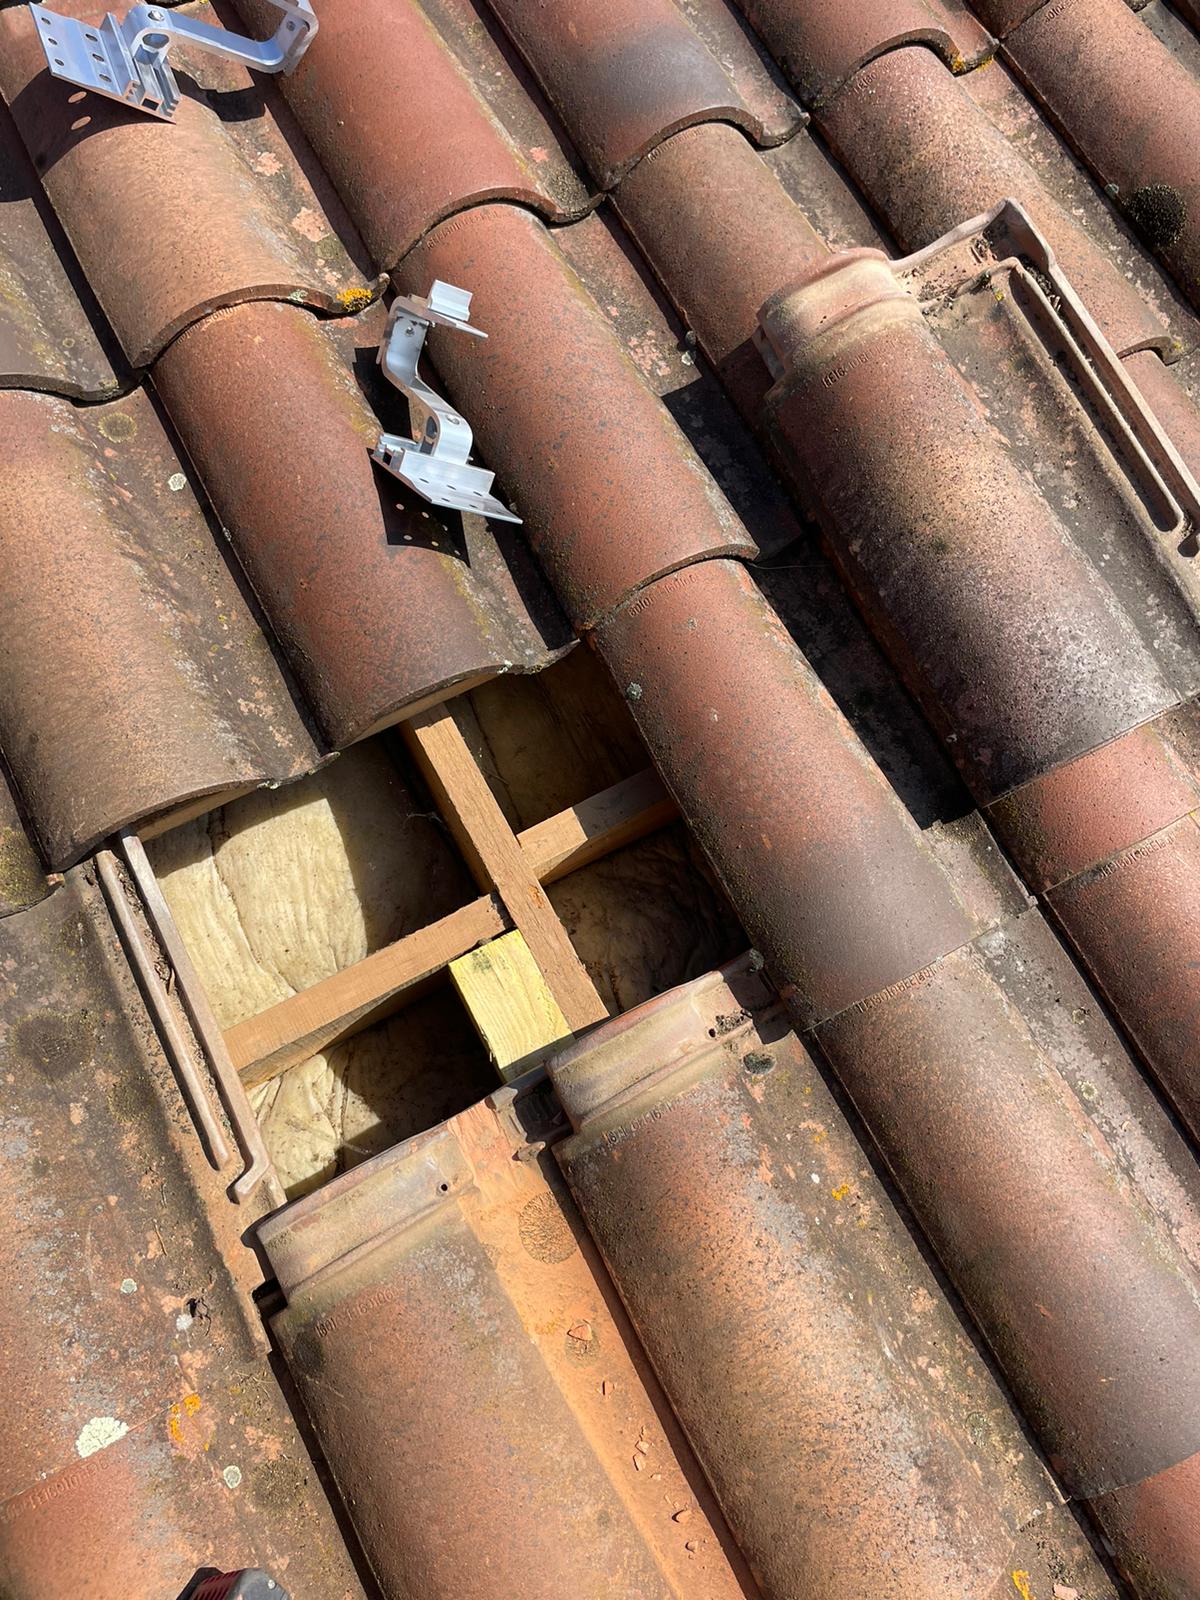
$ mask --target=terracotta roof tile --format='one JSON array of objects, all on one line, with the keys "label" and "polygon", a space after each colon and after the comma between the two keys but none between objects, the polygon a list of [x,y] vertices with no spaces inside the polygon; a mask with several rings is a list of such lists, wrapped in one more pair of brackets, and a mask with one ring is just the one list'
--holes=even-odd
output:
[{"label": "terracotta roof tile", "polygon": [[[988,1377],[960,1332],[811,1058],[783,1020],[773,991],[742,962],[661,997],[608,1024],[549,1063],[552,1078],[577,1132],[559,1148],[560,1161],[645,1345],[765,1592],[778,1596],[828,1592],[853,1600],[880,1595],[1000,1594],[1022,1570],[1033,1593],[1058,1581],[1091,1595],[1105,1588],[1075,1528],[1050,1503],[1038,1468],[1013,1435]],[[833,1483],[855,1485],[836,1517],[828,1514]]]},{"label": "terracotta roof tile", "polygon": [[[1052,246],[1068,277],[1111,343],[1122,355],[1135,348],[1170,348],[1172,341],[1151,307],[1075,217],[1061,207],[1043,181],[1050,164],[1032,167],[979,102],[975,73],[956,79],[928,50],[909,48],[890,52],[864,69],[817,114],[821,132],[905,249],[914,250],[932,242],[969,217],[989,210],[1003,198],[1014,197],[1028,210]],[[1003,69],[991,64],[977,78],[999,82]]]},{"label": "terracotta roof tile", "polygon": [[[933,855],[884,778],[856,741],[742,565],[709,560],[652,585],[597,630],[598,647],[701,845],[720,861],[726,889],[747,918],[770,929],[772,961],[782,955],[805,976],[800,1006],[807,1020],[821,1020],[906,976],[969,940],[975,930]],[[875,937],[863,938],[860,904],[868,896],[880,915]],[[730,660],[742,662],[742,671],[729,672]]]},{"label": "terracotta roof tile", "polygon": [[[0,1041],[15,1064],[9,1277],[33,1289],[0,1312],[0,1337],[36,1357],[0,1390],[0,1419],[12,1436],[0,1558],[18,1600],[177,1591],[199,1562],[280,1561],[294,1593],[338,1600],[359,1590],[309,1467],[323,1453],[388,1600],[431,1585],[483,1600],[535,1587],[792,1600],[802,1591],[1109,1599],[1112,1591],[906,1231],[930,1244],[1061,1484],[1087,1510],[1138,1600],[1194,1600],[1200,1583],[1200,1167],[1056,935],[1061,933],[1194,1134],[1200,911],[1200,583],[1163,491],[1119,428],[1080,408],[1062,374],[1071,352],[1017,335],[1008,281],[915,310],[885,255],[830,256],[855,245],[918,249],[1010,194],[1023,204],[1186,462],[1200,465],[1200,418],[1187,391],[1196,320],[1125,222],[1194,290],[1187,133],[1200,79],[1196,8],[986,0],[823,6],[814,0],[615,1],[319,0],[320,33],[295,75],[272,82],[180,52],[185,97],[172,126],[48,83],[23,5],[0,9],[0,85],[59,219],[15,157],[0,214],[0,494],[0,752],[15,782],[0,811]],[[221,1199],[84,870],[47,898],[21,820],[60,868],[119,826],[195,796],[299,775],[334,748],[476,679],[549,661],[567,637],[523,560],[525,542],[602,659],[784,999],[742,966],[604,1026],[552,1066],[577,1131],[560,1149],[578,1214],[541,1146],[561,1131],[541,1091],[498,1097],[335,1182],[262,1230],[288,1303],[273,1322],[316,1431],[302,1444],[266,1367],[238,1213]],[[373,376],[381,320],[367,249],[405,291],[461,283],[486,342],[436,332],[432,362],[525,527],[502,538],[445,519],[373,471],[368,448],[404,405]],[[772,378],[754,342],[762,306],[774,306],[773,456],[822,523],[844,590],[751,443]],[[172,1245],[183,1226],[212,1290],[213,1370],[158,1306],[197,1299]],[[832,1067],[910,1210],[902,1224],[820,1074]],[[109,364],[92,290],[154,393]],[[78,1442],[107,1419],[129,1430],[92,1458]],[[700,1537],[688,1541],[665,1505],[679,1491]],[[586,1230],[592,1230],[637,1330],[620,1313]],[[197,501],[168,425],[212,502]],[[260,36],[272,8],[238,5]],[[970,813],[951,756],[985,810]]]},{"label": "terracotta roof tile", "polygon": [[339,748],[423,703],[502,671],[543,666],[571,640],[568,629],[546,609],[541,633],[527,611],[490,532],[469,518],[468,548],[451,520],[374,466],[369,455],[382,425],[363,393],[363,385],[382,403],[384,427],[403,430],[404,402],[375,376],[375,354],[386,321],[381,306],[361,317],[321,323],[301,308],[260,301],[219,312],[191,326],[159,359],[153,372],[156,385],[329,745]]},{"label": "terracotta roof tile", "polygon": [[[320,13],[322,50],[309,52],[282,85],[320,159],[337,184],[377,262],[387,271],[437,222],[481,200],[508,199],[526,204],[556,221],[581,214],[591,202],[559,142],[473,15],[467,20],[455,0],[424,8],[415,0],[329,0]],[[260,22],[275,13],[253,0],[240,0],[245,16]],[[390,107],[386,118],[374,113],[381,103]],[[444,24],[440,33],[428,13]]]},{"label": "terracotta roof tile", "polygon": [[[182,329],[212,308],[254,298],[287,298],[325,310],[344,310],[369,297],[371,281],[361,245],[353,236],[331,187],[278,112],[276,94],[243,70],[206,53],[181,51],[177,58],[197,85],[183,97],[174,123],[158,122],[81,92],[48,75],[30,12],[23,5],[0,12],[0,86],[71,243],[132,364],[145,365]],[[72,0],[66,11],[83,20],[98,21],[106,9],[100,0]]]},{"label": "terracotta roof tile", "polygon": [[548,1153],[538,1154],[554,1125],[537,1095],[518,1102],[509,1091],[364,1164],[263,1224],[260,1233],[288,1302],[273,1324],[380,1582],[388,1595],[445,1592],[489,1599],[529,1586],[596,1600],[614,1592],[665,1599],[694,1590],[719,1600],[758,1594],[737,1555],[679,1429],[648,1373]]},{"label": "terracotta roof tile", "polygon": [[750,22],[761,34],[788,73],[806,106],[819,105],[873,58],[905,44],[921,44],[938,53],[948,68],[957,73],[986,60],[993,50],[992,40],[958,0],[858,0],[853,6],[830,6],[822,0],[737,0]]},{"label": "terracotta roof tile", "polygon": [[6,108],[0,102],[0,387],[17,387],[55,392],[75,398],[99,399],[113,396],[122,387],[111,361],[115,347],[110,334],[89,315],[79,299],[81,293],[92,303],[86,283],[63,243],[60,230]]},{"label": "terracotta roof tile", "polygon": [[[1168,1470],[1200,1449],[1200,1394],[1181,1399],[1194,1379],[1182,1370],[1159,1388],[1157,1378],[1200,1337],[1200,1314],[1184,1252],[1195,1251],[1197,1206],[1194,1178],[1184,1194],[1180,1229],[1121,1186],[1131,1158],[1121,1144],[1100,1148],[1069,1079],[1079,1042],[1038,1020],[1037,1007],[1059,1008],[1071,966],[1033,913],[973,931],[952,882],[807,677],[805,664],[739,567],[711,561],[655,583],[597,631],[596,638],[667,781],[797,1014],[813,1030],[997,1356],[1060,1475],[1082,1499]],[[1172,1160],[1173,1132],[1160,1115],[1142,1110],[1157,1166]],[[1020,1004],[1018,976],[1027,965],[1044,974],[1047,990]],[[1121,1556],[1126,1567],[1137,1559],[1142,1531],[1134,1529]],[[1006,1306],[1045,1306],[1037,1317],[1012,1319]],[[1120,1060],[1121,1047],[1111,1034],[1106,1050]]]},{"label": "terracotta roof tile", "polygon": [[[600,8],[586,0],[562,0],[554,6],[532,9],[517,0],[494,0],[491,5],[555,106],[600,188],[611,188],[641,157],[677,130],[700,121],[732,121],[761,143],[779,142],[800,127],[803,114],[772,82],[743,36],[726,22],[718,39],[712,27],[726,9],[710,0],[690,8],[691,17],[670,0],[619,0]],[[704,19],[709,19],[709,40],[704,37]]]},{"label": "terracotta roof tile", "polygon": [[7,1440],[0,1469],[0,1557],[8,1590],[22,1600],[56,1600],[75,1591],[110,1600],[133,1593],[177,1595],[198,1568],[233,1551],[253,1564],[287,1570],[293,1590],[341,1600],[361,1592],[283,1397],[262,1375],[264,1341],[248,1291],[251,1268],[217,1177],[205,1164],[97,890],[81,870],[39,907],[0,922],[0,1033],[6,1070],[5,1153],[0,1188],[5,1222],[0,1257],[10,1290],[0,1308],[0,1422]]},{"label": "terracotta roof tile", "polygon": [[0,918],[37,903],[50,891],[42,865],[28,834],[6,776],[0,771]]},{"label": "terracotta roof tile", "polygon": [[1067,5],[1045,4],[1005,38],[1004,55],[1108,192],[1142,239],[1165,263],[1192,302],[1200,307],[1200,177],[1193,154],[1200,143],[1200,82],[1122,0],[1073,0]]},{"label": "terracotta roof tile", "polygon": [[434,230],[406,259],[396,281],[408,293],[435,277],[474,284],[473,315],[488,332],[487,341],[469,341],[435,330],[430,339],[434,359],[458,407],[474,420],[480,452],[498,472],[523,517],[528,538],[576,626],[588,626],[641,584],[666,571],[715,554],[754,556],[757,548],[680,430],[640,376],[545,227],[524,211],[500,204],[471,209]]},{"label": "terracotta roof tile", "polygon": [[122,400],[84,409],[45,395],[0,392],[0,453],[10,464],[0,483],[0,660],[0,745],[49,864],[62,869],[119,827],[200,794],[294,777],[314,766],[318,755],[275,660],[226,562],[149,397],[137,390]]},{"label": "terracotta roof tile", "polygon": [[826,244],[771,170],[737,130],[723,124],[705,124],[687,130],[662,143],[621,182],[615,197],[619,212],[739,406],[753,417],[770,381],[753,341],[759,305],[779,286],[826,252]]},{"label": "terracotta roof tile", "polygon": [[[1022,313],[1009,320],[991,295],[956,301],[943,337],[936,309],[903,292],[890,263],[871,251],[829,258],[767,304],[763,321],[785,372],[766,402],[854,590],[891,641],[897,662],[938,728],[953,739],[955,758],[981,804],[1117,735],[1174,704],[1200,673],[1194,624],[1166,582],[1140,637],[1135,612],[1118,601],[1124,552],[1117,550],[1103,578],[1067,506],[1059,515],[1049,480],[1056,449],[1062,450],[1077,490],[1087,469],[1075,456],[1108,448],[1101,438],[1073,435],[1074,396],[1039,395],[1036,362],[1053,360],[1026,337]],[[952,356],[985,371],[1009,372],[1017,360],[1031,368],[1019,396],[1026,440],[1009,423],[1004,396],[967,381]],[[1169,654],[1154,649],[1172,601],[1178,615],[1177,648]],[[1130,586],[1149,581],[1136,567],[1140,532],[1133,533]],[[994,277],[997,296],[1019,292],[999,266]],[[1103,502],[1103,489],[1086,498],[1088,519]],[[964,459],[972,462],[969,482],[959,474]]]}]

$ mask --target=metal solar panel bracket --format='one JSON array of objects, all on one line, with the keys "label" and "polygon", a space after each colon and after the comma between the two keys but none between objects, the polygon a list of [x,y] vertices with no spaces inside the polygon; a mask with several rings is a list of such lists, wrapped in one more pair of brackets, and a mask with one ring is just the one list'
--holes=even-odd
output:
[{"label": "metal solar panel bracket", "polygon": [[265,41],[251,40],[187,15],[185,11],[144,4],[135,5],[121,20],[111,12],[96,26],[62,15],[34,3],[28,6],[52,76],[74,86],[103,96],[163,120],[172,120],[181,94],[167,57],[172,45],[195,47],[260,72],[291,72],[317,33],[318,23],[309,0],[270,0],[284,15],[274,35]]},{"label": "metal solar panel bracket", "polygon": [[398,297],[393,303],[379,353],[379,363],[388,379],[408,397],[412,411],[413,439],[382,433],[372,453],[373,460],[432,504],[510,522],[522,521],[490,492],[495,474],[468,461],[474,434],[464,419],[419,376],[418,364],[429,329],[438,324],[482,339],[486,334],[469,324],[471,293],[436,279],[426,297]]}]

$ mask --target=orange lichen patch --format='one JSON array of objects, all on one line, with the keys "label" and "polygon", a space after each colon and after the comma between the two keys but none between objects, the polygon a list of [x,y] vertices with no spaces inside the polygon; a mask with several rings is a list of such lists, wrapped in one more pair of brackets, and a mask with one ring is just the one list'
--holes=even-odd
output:
[{"label": "orange lichen patch", "polygon": [[839,1201],[844,1200],[851,1192],[851,1185],[847,1182],[843,1182],[831,1190],[832,1198]]},{"label": "orange lichen patch", "polygon": [[346,288],[339,292],[335,297],[340,306],[349,314],[356,314],[372,303],[372,295],[368,290],[360,288]]},{"label": "orange lichen patch", "polygon": [[209,1449],[216,1421],[205,1414],[200,1396],[191,1391],[170,1407],[167,1416],[167,1430],[173,1446],[178,1452],[193,1459]]}]

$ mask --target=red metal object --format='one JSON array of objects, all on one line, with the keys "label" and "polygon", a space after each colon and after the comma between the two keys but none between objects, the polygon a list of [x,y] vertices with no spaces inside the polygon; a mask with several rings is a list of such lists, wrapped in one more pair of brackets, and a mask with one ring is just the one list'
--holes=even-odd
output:
[{"label": "red metal object", "polygon": [[[475,16],[459,18],[452,0],[424,7],[415,0],[327,0],[320,13],[321,50],[307,52],[296,71],[281,80],[283,91],[359,225],[376,261],[389,271],[431,226],[457,211],[486,200],[504,199],[525,203],[557,222],[582,213],[590,201],[549,123],[537,112]],[[278,12],[253,0],[238,0],[246,19],[263,26]]]},{"label": "red metal object", "polygon": [[177,1596],[200,1567],[227,1567],[231,1557],[287,1575],[294,1592],[325,1600],[362,1596],[350,1561],[286,1402],[266,1368],[267,1347],[251,1293],[260,1273],[240,1238],[247,1219],[227,1202],[221,1177],[208,1168],[99,896],[85,869],[75,869],[54,896],[0,923],[0,1046],[5,1064],[4,1162],[0,1164],[0,1262],[8,1292],[0,1300],[0,1568],[11,1600],[59,1600],[74,1593],[98,1600]]},{"label": "red metal object", "polygon": [[1200,306],[1200,173],[1195,156],[1200,144],[1200,82],[1122,0],[1073,0],[1068,4],[1046,4],[1006,37],[1004,52],[1026,85],[1105,188],[1116,187],[1116,203],[1144,242],[1166,264],[1191,302]]},{"label": "red metal object", "polygon": [[80,293],[92,300],[70,255],[6,107],[0,101],[0,166],[4,184],[0,214],[0,387],[21,387],[55,392],[75,398],[102,399],[114,394],[119,386],[106,345],[111,337],[96,327],[80,301]]},{"label": "red metal object", "polygon": [[473,286],[472,318],[489,334],[487,340],[469,340],[434,329],[429,341],[437,368],[455,402],[472,422],[481,456],[498,472],[505,495],[524,518],[524,530],[576,627],[588,627],[638,586],[676,567],[714,555],[755,556],[756,546],[669,413],[647,386],[547,230],[526,212],[499,205],[476,208],[438,227],[406,259],[396,281],[404,293],[426,288],[432,277]]},{"label": "red metal object", "polygon": [[259,1233],[289,1303],[272,1321],[382,1591],[391,1600],[436,1593],[476,1600],[507,1600],[516,1593],[595,1600],[614,1594],[668,1599],[693,1592],[717,1600],[759,1600],[704,1480],[639,1349],[544,1143],[561,1131],[561,1114],[542,1090],[515,1098],[511,1089],[345,1174],[262,1224]]},{"label": "red metal object", "polygon": [[652,584],[597,631],[596,642],[671,791],[773,971],[795,989],[794,1003],[807,1022],[822,1020],[923,968],[979,931],[919,830],[849,728],[742,566],[709,560]]},{"label": "red metal object", "polygon": [[559,1148],[561,1162],[651,1358],[766,1594],[776,1600],[835,1594],[849,1599],[1011,1593],[1014,1571],[1035,1595],[1059,1582],[1091,1596],[1108,1588],[1068,1511],[1058,1505],[1007,1412],[816,1069],[763,982],[744,961],[658,998],[599,1029],[548,1064],[576,1133]]},{"label": "red metal object", "polygon": [[318,763],[317,752],[149,401],[139,390],[121,401],[78,410],[47,396],[0,393],[0,455],[8,464],[0,494],[0,743],[46,860],[61,870],[120,827],[204,794],[298,776]]},{"label": "red metal object", "polygon": [[[493,536],[473,522],[468,549],[454,521],[375,468],[369,456],[382,425],[356,382],[356,372],[371,377],[384,321],[383,308],[343,322],[320,323],[300,308],[257,302],[214,314],[186,331],[157,362],[153,378],[329,744],[338,749],[406,713],[507,670],[544,666],[570,638],[561,620],[545,638],[522,602]],[[390,430],[408,433],[405,405],[395,396],[384,396]]]},{"label": "red metal object", "polygon": [[764,162],[736,129],[722,124],[706,124],[683,131],[661,144],[622,181],[615,194],[616,208],[740,409],[753,417],[770,382],[754,343],[758,308],[769,295],[827,252],[822,239]]},{"label": "red metal object", "polygon": [[[679,129],[701,121],[735,123],[759,143],[776,143],[796,131],[804,119],[798,108],[778,91],[745,43],[735,57],[712,51],[686,11],[669,0],[559,0],[555,5],[531,8],[518,0],[488,0],[549,97],[601,188],[610,189],[646,153]],[[701,16],[716,9],[710,4],[696,8]]]},{"label": "red metal object", "polygon": [[992,39],[956,0],[858,0],[851,6],[830,6],[823,0],[737,0],[740,7],[786,68],[805,105],[814,108],[838,90],[859,68],[884,53],[906,45],[923,45],[936,52],[951,71],[962,72],[986,60],[992,49]]},{"label": "red metal object", "polygon": [[[184,94],[173,123],[153,121],[50,77],[28,7],[7,8],[0,15],[0,87],[79,260],[132,365],[144,366],[185,326],[216,307],[253,298],[289,298],[325,310],[351,309],[369,297],[364,254],[328,182],[318,173],[310,177],[272,110],[275,92],[251,74],[204,52],[180,50],[173,58],[208,94]],[[106,14],[105,0],[67,0],[59,10],[94,23]],[[258,109],[248,116],[246,92],[252,89]]]},{"label": "red metal object", "polygon": [[[1121,354],[1150,346],[1168,350],[1171,342],[1148,300],[1044,186],[1039,174],[972,97],[967,87],[973,74],[957,81],[927,49],[907,48],[894,51],[867,66],[817,114],[816,121],[834,150],[905,249],[914,250],[930,243],[973,214],[991,210],[1004,196],[1018,200],[1050,243],[1062,267],[1112,346]],[[993,64],[982,77],[1002,71]]]}]

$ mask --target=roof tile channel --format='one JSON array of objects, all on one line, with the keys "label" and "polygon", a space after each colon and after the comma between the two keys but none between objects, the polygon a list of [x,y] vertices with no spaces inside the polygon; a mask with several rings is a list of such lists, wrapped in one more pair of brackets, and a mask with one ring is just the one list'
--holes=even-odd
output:
[{"label": "roof tile channel", "polygon": [[771,988],[743,962],[648,1003],[598,1030],[548,1065],[577,1132],[558,1148],[560,1161],[653,1362],[766,1592],[772,1596],[917,1597],[1011,1592],[1014,1571],[1035,1595],[1057,1582],[1089,1596],[1106,1589],[1063,1509],[1052,1506],[1037,1466],[1012,1431],[1012,1420],[887,1198],[824,1081],[786,1020]]},{"label": "roof tile channel", "polygon": [[811,108],[824,101],[872,59],[904,44],[923,44],[938,54],[949,69],[958,73],[987,59],[994,48],[992,40],[957,0],[858,0],[853,6],[830,6],[823,0],[742,0],[742,9],[786,69],[804,104]]},{"label": "roof tile channel", "polygon": [[[768,398],[768,414],[796,461],[798,475],[861,602],[1003,839],[1020,838],[1021,808],[994,804],[1010,791],[1051,785],[1046,808],[1065,851],[1096,805],[1094,761],[1072,785],[1054,771],[1118,740],[1103,761],[1121,766],[1120,788],[1140,795],[1155,828],[1178,823],[1177,837],[1150,844],[1129,808],[1109,850],[1082,863],[1101,870],[1103,904],[1084,909],[1097,890],[1057,888],[1050,903],[1181,1113],[1200,1134],[1193,1066],[1200,1043],[1200,1005],[1185,972],[1200,956],[1194,811],[1200,791],[1183,804],[1165,746],[1154,760],[1137,759],[1121,737],[1196,691],[1198,667],[1193,626],[1164,654],[1162,595],[1138,623],[1137,593],[1122,591],[1124,551],[1090,552],[1087,525],[1054,501],[1053,454],[1060,447],[1086,524],[1120,528],[1120,513],[1088,471],[1088,460],[1108,448],[1078,428],[1078,407],[1038,397],[1037,362],[1053,358],[1025,343],[1022,313],[1006,314],[1022,293],[1010,274],[994,279],[995,292],[957,300],[950,325],[902,289],[896,271],[877,254],[835,257],[769,303],[764,318],[785,373]],[[951,355],[969,326],[976,371],[1011,371],[1018,344],[1027,362],[1017,402],[1040,466],[1037,484],[1025,469],[1021,428],[982,377],[969,384]],[[1176,985],[1164,980],[1161,952],[1186,952]],[[1127,532],[1134,554],[1159,531],[1134,525]],[[1159,892],[1147,922],[1148,872]],[[970,482],[961,480],[963,459],[972,461]],[[1044,421],[1030,424],[1039,405],[1047,405]],[[879,406],[888,393],[908,401]]]},{"label": "roof tile channel", "polygon": [[405,402],[376,377],[375,354],[387,319],[380,305],[355,318],[319,321],[302,308],[260,301],[217,312],[192,325],[156,362],[153,379],[330,747],[339,749],[403,714],[506,670],[534,670],[570,643],[570,633],[524,565],[520,542],[468,516],[456,533],[453,514],[440,512],[373,466],[370,453],[382,426],[404,432]]},{"label": "roof tile channel", "polygon": [[[928,857],[927,844],[835,713],[747,575],[733,563],[705,562],[651,585],[596,633],[597,643],[630,705],[663,774],[756,942],[848,1090],[1072,1494],[1092,1503],[1130,1576],[1153,1561],[1155,1528],[1171,1493],[1181,1496],[1171,1514],[1194,1530],[1200,1497],[1200,1381],[1190,1354],[1200,1333],[1196,1175],[1177,1136],[1137,1086],[1137,1075],[1111,1031],[1093,1059],[1120,1065],[1105,1089],[1077,1076],[1080,1034],[1062,1023],[1063,994],[1076,992],[1081,1024],[1090,1009],[1065,955],[1032,912],[991,930],[966,916],[959,895]],[[1163,1160],[1178,1174],[1173,1226],[1151,1211],[1128,1179],[1144,1158],[1124,1142],[1131,1122],[1149,1135],[1148,1174]],[[1200,1569],[1200,1548],[1182,1543],[1141,1592],[1186,1596]],[[1012,1317],[1014,1304],[1045,1308],[1037,1317]]]},{"label": "roof tile channel", "polygon": [[65,868],[115,829],[200,795],[297,777],[317,764],[318,753],[265,638],[246,603],[151,401],[140,389],[122,400],[87,408],[31,392],[0,392],[0,454],[8,464],[0,484],[0,743],[45,858],[54,868]]},{"label": "roof tile channel", "polygon": [[84,311],[79,295],[91,295],[68,250],[62,248],[60,230],[7,109],[0,102],[0,388],[16,387],[50,391],[74,398],[100,399],[113,397],[123,387],[113,365],[114,344],[109,333]]},{"label": "roof tile channel", "polygon": [[227,1203],[223,1178],[206,1163],[89,869],[78,869],[41,905],[0,922],[0,1045],[5,1066],[5,1159],[0,1168],[0,1258],[8,1290],[0,1303],[0,1422],[6,1441],[0,1466],[0,1566],[10,1600],[58,1600],[75,1593],[99,1600],[178,1595],[201,1566],[257,1565],[286,1576],[291,1591],[321,1600],[361,1600],[362,1591],[287,1404],[264,1370],[267,1343],[248,1289],[257,1269],[238,1236],[249,1219]]},{"label": "roof tile channel", "polygon": [[1192,302],[1200,308],[1200,173],[1195,154],[1200,145],[1200,82],[1122,0],[1069,0],[1044,5],[1004,37],[1004,56],[1110,194],[1145,243],[1161,257]]},{"label": "roof tile channel", "polygon": [[[492,198],[522,202],[555,221],[581,215],[592,202],[555,133],[515,77],[513,69],[462,0],[433,0],[424,8],[414,0],[325,0],[320,12],[320,49],[308,51],[296,71],[280,80],[283,92],[302,122],[311,144],[350,208],[377,262],[388,271],[431,225],[465,207]],[[257,0],[238,0],[240,14],[261,28],[277,13]],[[375,113],[380,104],[389,107],[386,118]]]},{"label": "roof tile channel", "polygon": [[[185,89],[174,123],[157,122],[51,78],[27,7],[0,11],[0,87],[60,219],[131,364],[144,367],[183,328],[214,307],[254,298],[287,298],[326,311],[348,310],[370,298],[373,282],[364,252],[328,180],[295,144],[294,131],[275,91],[246,71],[203,51],[180,49],[171,58],[186,72]],[[63,10],[82,21],[97,22],[105,14],[103,0],[68,0]]]},{"label": "roof tile channel", "polygon": [[562,1121],[542,1089],[515,1101],[508,1090],[345,1175],[261,1225],[261,1236],[288,1303],[272,1322],[383,1591],[392,1600],[433,1593],[496,1600],[519,1592],[595,1599],[615,1593],[664,1600],[695,1593],[721,1600],[757,1600],[758,1594],[660,1391],[653,1380],[543,1142]]}]

